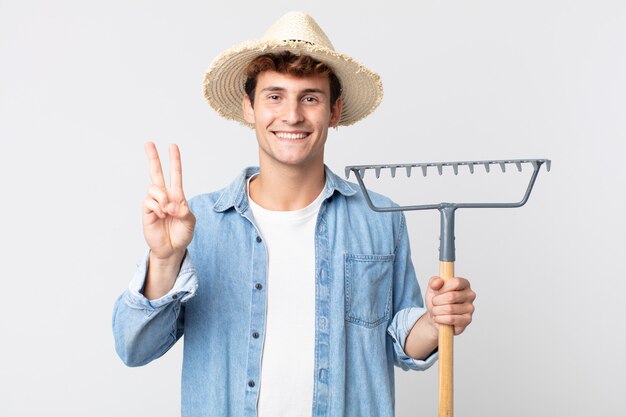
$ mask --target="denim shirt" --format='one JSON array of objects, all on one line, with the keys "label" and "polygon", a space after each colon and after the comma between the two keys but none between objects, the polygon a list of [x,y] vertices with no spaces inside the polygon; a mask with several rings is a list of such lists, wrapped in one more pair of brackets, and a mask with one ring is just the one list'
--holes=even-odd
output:
[{"label": "denim shirt", "polygon": [[[113,329],[117,353],[128,366],[140,366],[160,357],[185,333],[182,385],[182,413],[183,417],[218,416],[255,417],[259,391],[266,311],[267,250],[254,223],[246,191],[246,180],[259,168],[248,168],[232,183],[222,191],[196,196],[188,202],[197,220],[194,235],[173,289],[163,297],[150,301],[142,295],[148,259],[146,255],[129,287],[116,301],[113,316]],[[340,179],[327,168],[324,198],[317,220],[315,235],[315,327],[313,417],[385,417],[394,415],[394,364],[404,369],[425,370],[436,361],[436,352],[424,361],[409,358],[403,350],[405,340],[415,321],[426,312],[410,256],[409,241],[402,212],[378,213],[369,209],[359,187]],[[393,204],[385,197],[372,193],[371,197],[376,205]]]}]

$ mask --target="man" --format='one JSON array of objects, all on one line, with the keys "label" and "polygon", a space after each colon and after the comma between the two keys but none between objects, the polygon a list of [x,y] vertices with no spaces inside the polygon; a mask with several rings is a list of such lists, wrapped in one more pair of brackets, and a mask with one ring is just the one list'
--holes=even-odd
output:
[{"label": "man", "polygon": [[[222,115],[254,127],[258,144],[260,169],[250,168],[225,189],[186,200],[183,192],[180,155],[176,145],[170,147],[170,184],[167,188],[154,144],[146,144],[152,181],[143,210],[144,234],[150,250],[127,291],[117,300],[113,321],[117,351],[126,364],[138,367],[162,355],[185,333],[182,397],[182,416],[392,416],[394,411],[393,363],[407,369],[427,369],[436,359],[438,324],[453,324],[457,335],[471,322],[474,295],[466,279],[456,278],[445,282],[433,276],[426,291],[424,308],[411,260],[405,221],[401,212],[381,214],[369,210],[359,189],[334,175],[324,164],[324,147],[329,127],[352,124],[372,112],[383,97],[379,77],[347,56],[337,53],[317,24],[307,14],[291,13],[284,16],[259,41],[241,44],[220,55],[209,68],[205,80],[206,99]],[[384,196],[374,195],[375,203],[390,203]]]}]

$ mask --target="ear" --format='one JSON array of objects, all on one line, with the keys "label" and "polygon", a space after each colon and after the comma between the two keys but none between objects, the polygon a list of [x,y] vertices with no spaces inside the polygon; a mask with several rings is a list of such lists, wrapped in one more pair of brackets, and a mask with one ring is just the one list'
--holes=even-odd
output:
[{"label": "ear", "polygon": [[254,112],[250,99],[247,94],[244,94],[244,96],[242,102],[242,108],[243,116],[246,122],[253,124],[255,123]]},{"label": "ear", "polygon": [[342,107],[343,105],[341,97],[339,97],[334,104],[331,109],[330,127],[336,127],[339,122],[341,117]]}]

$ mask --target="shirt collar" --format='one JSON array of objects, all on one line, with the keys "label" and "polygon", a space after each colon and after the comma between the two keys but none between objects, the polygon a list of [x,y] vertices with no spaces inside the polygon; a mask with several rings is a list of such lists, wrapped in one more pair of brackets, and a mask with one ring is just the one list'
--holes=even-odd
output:
[{"label": "shirt collar", "polygon": [[[238,212],[242,213],[246,211],[249,205],[246,189],[246,185],[248,178],[260,171],[259,167],[248,167],[243,170],[241,174],[222,191],[213,208],[216,212],[223,212],[234,207]],[[324,200],[328,199],[336,191],[346,196],[352,196],[357,192],[353,185],[334,174],[327,166],[325,166],[326,182],[324,190]]]}]

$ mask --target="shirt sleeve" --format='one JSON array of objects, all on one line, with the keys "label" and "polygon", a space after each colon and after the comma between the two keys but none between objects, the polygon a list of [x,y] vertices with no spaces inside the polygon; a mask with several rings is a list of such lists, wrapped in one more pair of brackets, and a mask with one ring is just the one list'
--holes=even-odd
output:
[{"label": "shirt sleeve", "polygon": [[404,214],[398,213],[399,219],[394,263],[393,282],[393,315],[392,320],[388,327],[387,332],[393,341],[394,357],[396,365],[405,370],[426,370],[434,364],[438,357],[438,352],[434,353],[424,360],[417,360],[408,356],[404,350],[406,339],[416,321],[427,311],[425,307],[411,258],[408,236]]},{"label": "shirt sleeve", "polygon": [[149,300],[143,295],[143,291],[149,259],[149,251],[139,264],[127,290],[119,296],[115,303],[112,322],[116,351],[125,364],[129,366],[140,366],[148,363],[166,353],[182,335],[184,327],[184,304],[193,297],[198,286],[196,272],[188,253],[186,254],[173,287],[166,295],[154,300]]},{"label": "shirt sleeve", "polygon": [[431,367],[436,361],[438,357],[438,351],[433,352],[429,357],[424,360],[419,360],[409,357],[404,350],[404,346],[409,333],[415,323],[422,315],[426,313],[426,309],[418,307],[404,309],[397,312],[388,328],[388,333],[394,341],[394,349],[396,357],[396,362],[398,366],[405,370],[425,370]]},{"label": "shirt sleeve", "polygon": [[143,294],[149,261],[150,251],[148,250],[139,264],[135,273],[128,287],[128,301],[137,307],[143,308],[147,311],[151,311],[177,300],[182,303],[187,301],[194,296],[197,288],[197,281],[196,272],[188,252],[185,255],[180,270],[173,287],[168,293],[157,299],[153,300],[148,300]]}]

